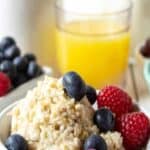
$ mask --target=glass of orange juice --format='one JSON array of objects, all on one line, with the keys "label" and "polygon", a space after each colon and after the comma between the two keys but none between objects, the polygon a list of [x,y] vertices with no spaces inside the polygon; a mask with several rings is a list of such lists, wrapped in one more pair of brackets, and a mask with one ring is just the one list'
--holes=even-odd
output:
[{"label": "glass of orange juice", "polygon": [[72,0],[56,0],[56,13],[56,41],[57,57],[58,65],[62,74],[69,71],[75,71],[79,73],[84,78],[86,82],[98,88],[99,88],[108,84],[117,84],[121,83],[126,71],[128,63],[129,52],[130,46],[130,24],[131,12],[132,4],[130,0]]}]

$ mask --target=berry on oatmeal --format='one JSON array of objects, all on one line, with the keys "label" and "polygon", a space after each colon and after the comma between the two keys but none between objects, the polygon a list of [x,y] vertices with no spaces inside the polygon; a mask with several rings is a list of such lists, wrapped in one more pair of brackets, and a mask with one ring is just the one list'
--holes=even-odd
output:
[{"label": "berry on oatmeal", "polygon": [[91,136],[87,138],[84,144],[84,150],[94,149],[99,150],[107,150],[107,145],[105,141],[101,136],[97,135],[91,135]]},{"label": "berry on oatmeal", "polygon": [[66,73],[63,77],[63,84],[64,88],[68,95],[69,96],[72,98],[74,98],[78,101],[80,100],[85,96],[86,92],[86,87],[85,83],[81,77],[75,72],[70,72]]},{"label": "berry on oatmeal", "polygon": [[9,136],[6,141],[5,144],[6,148],[8,149],[6,150],[28,150],[28,146],[27,142],[22,136],[17,134],[12,134],[14,135]]},{"label": "berry on oatmeal", "polygon": [[149,128],[150,130],[150,123],[149,119],[144,113],[140,112],[135,112],[127,114],[126,114],[120,117],[117,122],[117,130],[121,133],[123,137],[123,141],[124,145],[127,150],[138,150],[145,146],[147,142],[150,135]]},{"label": "berry on oatmeal", "polygon": [[104,88],[99,92],[99,93],[97,97],[98,106],[99,108],[104,107],[106,107],[110,109],[116,116],[117,117],[118,117],[124,114],[132,111],[133,107],[132,100],[131,98],[126,92],[119,88],[115,86],[108,86]]},{"label": "berry on oatmeal", "polygon": [[96,101],[97,96],[96,91],[92,86],[87,85],[86,88],[86,95],[90,103],[93,105]]},{"label": "berry on oatmeal", "polygon": [[105,108],[101,108],[95,112],[94,117],[94,122],[100,130],[102,132],[112,131],[114,129],[115,125],[115,118],[113,114],[109,109]]}]

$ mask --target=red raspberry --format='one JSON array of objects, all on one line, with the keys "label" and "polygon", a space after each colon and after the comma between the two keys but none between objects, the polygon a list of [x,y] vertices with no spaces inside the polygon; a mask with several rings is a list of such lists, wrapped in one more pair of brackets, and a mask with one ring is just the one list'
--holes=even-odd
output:
[{"label": "red raspberry", "polygon": [[123,137],[123,142],[126,149],[127,150],[141,150],[141,148],[145,146],[147,142],[150,135],[149,128],[150,130],[150,123],[148,118],[144,113],[140,112],[135,112],[127,114],[121,116],[118,120],[116,124],[117,128],[118,131],[121,132],[121,133]]},{"label": "red raspberry", "polygon": [[11,82],[8,76],[5,74],[1,72],[0,73],[0,96],[3,96],[7,94],[11,87]]},{"label": "red raspberry", "polygon": [[107,107],[108,108],[114,113],[115,113],[116,117],[122,116],[121,115],[132,111],[133,107],[132,101],[130,96],[125,92],[121,89],[117,87],[113,86],[108,86],[104,88],[99,92],[99,93],[97,97],[98,105],[99,108],[103,107]]}]

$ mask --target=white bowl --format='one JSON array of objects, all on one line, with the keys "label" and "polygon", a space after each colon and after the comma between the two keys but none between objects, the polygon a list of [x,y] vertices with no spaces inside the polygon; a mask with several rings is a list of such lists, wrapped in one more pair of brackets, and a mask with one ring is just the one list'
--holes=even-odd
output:
[{"label": "white bowl", "polygon": [[18,102],[18,101],[14,103],[9,106],[3,110],[0,114],[0,150],[7,150],[4,145],[5,144],[3,144],[9,135],[10,129],[11,118],[8,114],[12,109]]},{"label": "white bowl", "polygon": [[[9,135],[10,131],[11,118],[8,114],[12,109],[18,102],[17,100],[16,102],[10,105],[3,110],[0,114],[0,150],[7,150],[7,149],[4,145],[5,141]],[[144,150],[150,150],[150,140],[149,142],[146,149]],[[96,106],[95,104],[94,109]]]}]

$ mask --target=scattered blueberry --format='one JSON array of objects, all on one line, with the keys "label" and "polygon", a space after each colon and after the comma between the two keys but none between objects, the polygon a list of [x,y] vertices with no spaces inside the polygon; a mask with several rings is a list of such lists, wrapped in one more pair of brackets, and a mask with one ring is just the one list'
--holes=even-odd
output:
[{"label": "scattered blueberry", "polygon": [[31,53],[28,53],[23,56],[29,61],[27,62],[36,61],[36,56],[35,55]]},{"label": "scattered blueberry", "polygon": [[93,105],[96,101],[97,96],[96,91],[93,87],[89,86],[86,86],[86,95],[90,103]]},{"label": "scattered blueberry", "polygon": [[11,61],[6,60],[4,61],[0,64],[0,71],[5,73],[9,76],[11,80],[13,80],[17,73],[16,68],[12,63]]},{"label": "scattered blueberry", "polygon": [[94,122],[100,130],[100,131],[104,132],[111,131],[114,129],[115,123],[115,118],[113,114],[109,109],[105,108],[100,108],[102,109],[97,110],[94,115]]},{"label": "scattered blueberry", "polygon": [[4,56],[2,52],[0,52],[0,63],[4,60]]},{"label": "scattered blueberry", "polygon": [[73,72],[70,72],[66,73],[63,77],[63,84],[64,88],[68,95],[69,96],[72,98],[76,98],[74,99],[78,101],[80,100],[85,96],[86,92],[86,86],[83,80],[82,79],[77,73]]},{"label": "scattered blueberry", "polygon": [[16,57],[13,61],[13,63],[16,67],[17,71],[22,72],[26,72],[28,66],[28,62],[26,58],[21,56]]},{"label": "scattered blueberry", "polygon": [[144,57],[149,58],[150,56],[150,49],[146,48],[148,47],[142,46],[140,50],[141,55]]},{"label": "scattered blueberry", "polygon": [[105,141],[101,136],[97,135],[92,135],[88,138],[87,138],[84,144],[84,150],[94,149],[97,150],[107,150],[107,145]]},{"label": "scattered blueberry", "polygon": [[0,72],[6,73],[9,77],[12,83],[12,87],[15,88],[20,85],[31,79],[40,75],[44,73],[42,69],[36,62],[36,57],[34,54],[30,53],[28,53],[23,56],[21,56],[21,51],[19,47],[17,45],[15,40],[11,37],[4,37],[0,43]]},{"label": "scattered blueberry", "polygon": [[16,57],[20,55],[20,49],[15,45],[14,45],[10,47],[4,51],[4,55],[5,59],[12,60]]},{"label": "scattered blueberry", "polygon": [[19,85],[23,84],[28,81],[28,78],[26,74],[22,73],[18,73],[18,75],[16,76],[12,82],[14,87],[14,88],[19,86]]},{"label": "scattered blueberry", "polygon": [[22,136],[17,134],[12,134],[14,135],[9,136],[5,143],[6,148],[9,150],[28,150],[28,146],[27,142]]},{"label": "scattered blueberry", "polygon": [[11,37],[5,37],[5,39],[4,37],[0,43],[0,51],[3,52],[8,48],[13,45],[17,45],[16,44],[15,40]]},{"label": "scattered blueberry", "polygon": [[29,63],[27,70],[27,74],[29,78],[33,78],[38,76],[41,75],[42,71],[41,67],[35,62],[33,61]]},{"label": "scattered blueberry", "polygon": [[143,57],[150,58],[150,38],[148,38],[145,42],[143,46],[141,47],[140,52]]}]

